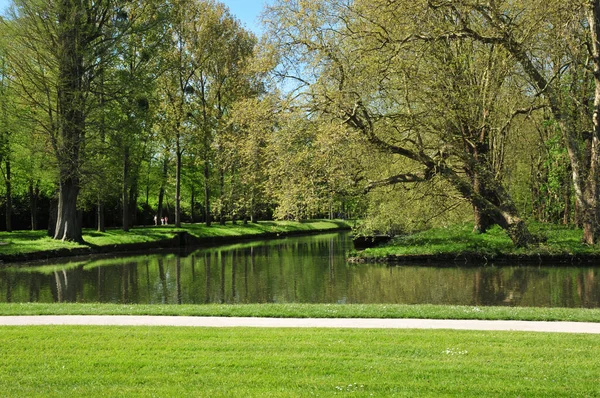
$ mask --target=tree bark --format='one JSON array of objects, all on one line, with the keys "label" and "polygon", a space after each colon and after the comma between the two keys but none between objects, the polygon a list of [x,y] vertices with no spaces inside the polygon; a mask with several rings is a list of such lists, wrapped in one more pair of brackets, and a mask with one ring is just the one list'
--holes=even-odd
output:
[{"label": "tree bark", "polygon": [[165,186],[168,173],[168,165],[167,158],[165,155],[163,162],[163,178],[161,184],[160,191],[159,189],[158,205],[157,212],[159,223],[160,219],[164,217],[163,208],[163,204],[165,192]]},{"label": "tree bark", "polygon": [[80,226],[77,208],[77,199],[80,188],[80,184],[78,178],[67,176],[61,178],[59,189],[59,194],[57,216],[55,232],[53,238],[59,240],[68,241],[83,242],[81,224]]},{"label": "tree bark", "polygon": [[130,225],[129,197],[128,193],[129,171],[129,148],[126,146],[124,150],[123,161],[123,172],[122,195],[122,227],[125,232],[129,231]]},{"label": "tree bark", "polygon": [[176,146],[176,186],[175,209],[175,225],[178,229],[181,225],[181,182],[182,152],[180,146],[179,138],[178,136]]},{"label": "tree bark", "polygon": [[105,222],[105,218],[104,205],[100,196],[98,196],[97,207],[97,231],[100,232],[104,232],[106,231]]},{"label": "tree bark", "polygon": [[28,189],[29,193],[30,211],[30,216],[31,228],[34,232],[37,228],[37,203],[39,195],[39,187],[33,185],[33,181],[30,181]]},{"label": "tree bark", "polygon": [[204,166],[204,183],[205,205],[205,222],[206,226],[211,226],[211,220],[210,199],[210,191],[209,182],[210,172],[208,163],[208,159],[205,159]]},{"label": "tree bark", "polygon": [[6,232],[12,232],[12,198],[11,175],[11,164],[9,160],[5,161],[6,174],[5,178],[6,196]]},{"label": "tree bark", "polygon": [[593,70],[595,89],[594,96],[593,115],[592,119],[593,125],[593,132],[591,140],[589,167],[583,197],[585,204],[583,212],[584,241],[589,244],[593,244],[597,243],[599,231],[598,215],[599,211],[598,200],[598,189],[600,162],[600,4],[597,0],[588,2],[587,16],[591,34]]},{"label": "tree bark", "polygon": [[192,219],[192,225],[194,222],[194,220],[196,216],[196,212],[194,210],[196,199],[196,190],[194,189],[194,185],[192,182],[191,194],[190,203],[191,201],[190,210],[190,216]]},{"label": "tree bark", "polygon": [[225,173],[223,168],[221,168],[220,171],[219,179],[220,195],[219,216],[219,221],[220,225],[225,225],[225,202],[224,181],[224,175]]},{"label": "tree bark", "polygon": [[82,147],[85,128],[85,97],[83,91],[83,81],[85,70],[83,63],[83,57],[86,47],[91,43],[85,43],[84,37],[86,32],[83,5],[68,1],[60,1],[58,5],[58,50],[58,115],[59,123],[58,132],[59,138],[53,142],[59,167],[59,198],[57,220],[54,239],[83,242],[81,226],[78,221],[77,212],[77,199],[80,189],[80,182],[79,177]]}]

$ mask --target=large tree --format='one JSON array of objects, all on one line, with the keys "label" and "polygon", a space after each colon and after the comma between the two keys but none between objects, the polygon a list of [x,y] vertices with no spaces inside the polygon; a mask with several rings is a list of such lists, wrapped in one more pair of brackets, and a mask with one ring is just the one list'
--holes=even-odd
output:
[{"label": "large tree", "polygon": [[53,238],[63,240],[82,241],[81,227],[77,212],[77,200],[81,187],[81,168],[85,158],[86,140],[86,119],[89,113],[88,100],[91,93],[90,87],[97,74],[99,67],[98,60],[104,52],[108,51],[113,38],[107,36],[105,27],[117,18],[118,6],[114,1],[81,1],[69,0],[51,1],[42,0],[38,1],[16,1],[12,16],[11,59],[24,93],[24,98],[34,106],[42,104],[46,110],[45,129],[52,147],[59,175],[59,192],[57,218]]},{"label": "large tree", "polygon": [[573,190],[584,230],[584,241],[589,244],[597,243],[600,232],[599,218],[600,204],[598,199],[600,163],[600,122],[598,118],[600,107],[600,3],[591,0],[547,1],[530,0],[517,3],[507,1],[441,2],[429,2],[429,8],[448,16],[452,22],[436,33],[436,37],[445,37],[453,40],[468,37],[488,45],[502,46],[520,65],[522,73],[528,80],[528,85],[534,95],[544,98],[563,139],[570,163]]},{"label": "large tree", "polygon": [[367,1],[357,0],[349,3],[345,1],[283,1],[269,9],[273,42],[284,54],[282,75],[301,83],[298,91],[308,112],[338,121],[358,132],[375,148],[393,158],[403,158],[404,170],[373,181],[366,185],[366,192],[382,186],[429,181],[436,177],[444,179],[474,207],[477,229],[483,232],[494,223],[504,228],[517,246],[528,245],[531,237],[494,164],[493,149],[490,143],[506,134],[514,118],[535,108],[537,103],[525,103],[523,107],[501,107],[502,100],[509,97],[506,87],[512,65],[504,49],[468,38],[456,41],[436,36],[432,37],[421,34],[422,29],[434,32],[447,21],[445,15],[432,13],[426,3],[399,1]]}]

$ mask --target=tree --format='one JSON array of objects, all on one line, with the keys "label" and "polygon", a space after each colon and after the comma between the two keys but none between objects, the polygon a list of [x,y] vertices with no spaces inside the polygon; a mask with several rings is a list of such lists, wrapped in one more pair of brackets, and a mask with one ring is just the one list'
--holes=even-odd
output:
[{"label": "tree", "polygon": [[476,217],[476,229],[483,232],[492,224],[497,224],[506,230],[516,246],[525,246],[533,240],[494,166],[490,143],[495,134],[505,134],[513,119],[534,109],[537,104],[530,104],[524,109],[501,109],[494,105],[505,95],[504,86],[512,70],[510,60],[502,49],[470,39],[460,40],[422,35],[422,29],[435,30],[445,24],[445,15],[431,13],[426,3],[410,3],[402,1],[357,1],[351,2],[286,1],[270,8],[271,36],[284,55],[282,76],[291,77],[301,84],[299,93],[305,100],[304,107],[308,112],[337,121],[362,134],[372,147],[395,158],[403,158],[404,171],[367,183],[365,192],[384,186],[430,181],[437,177],[444,179],[466,200],[473,206]]},{"label": "tree", "polygon": [[4,43],[0,42],[0,167],[4,178],[6,194],[6,232],[12,232],[12,202],[11,149],[11,123],[9,113],[9,103],[11,100],[9,78],[9,71]]},{"label": "tree", "polygon": [[[81,186],[81,168],[85,158],[86,120],[89,110],[87,106],[91,83],[94,79],[98,70],[97,58],[108,49],[110,38],[105,36],[104,26],[111,22],[116,10],[112,1],[92,2],[79,2],[68,0],[53,2],[41,0],[33,2],[16,1],[13,15],[12,44],[10,56],[26,100],[34,105],[42,104],[47,112],[45,130],[52,146],[59,173],[59,194],[57,218],[54,239],[82,241],[81,227],[77,213],[77,200]],[[22,52],[23,48],[27,51],[26,58]]]},{"label": "tree", "polygon": [[[443,10],[448,15],[453,15],[457,23],[447,29],[444,35],[452,38],[469,37],[482,43],[503,46],[520,65],[522,70],[529,80],[528,85],[535,91],[535,95],[545,98],[554,120],[558,125],[569,157],[574,195],[582,216],[585,243],[592,244],[597,242],[599,232],[598,174],[600,165],[600,124],[597,115],[600,110],[600,6],[597,1],[542,2],[531,0],[514,5],[509,2],[464,2],[431,4],[431,8]],[[586,89],[587,82],[593,82],[594,93],[587,96]]]}]

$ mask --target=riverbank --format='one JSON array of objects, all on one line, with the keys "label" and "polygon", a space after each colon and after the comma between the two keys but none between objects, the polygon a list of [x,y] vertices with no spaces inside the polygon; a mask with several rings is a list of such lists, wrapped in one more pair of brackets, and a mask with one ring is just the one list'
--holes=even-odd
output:
[{"label": "riverbank", "polygon": [[442,265],[451,266],[459,265],[504,264],[539,264],[543,265],[592,263],[600,261],[600,248],[583,244],[583,232],[579,229],[558,225],[533,223],[528,225],[532,233],[540,238],[541,242],[525,248],[516,248],[503,230],[496,226],[484,234],[476,234],[472,232],[473,224],[456,225],[444,228],[437,228],[413,234],[395,237],[385,244],[350,253],[349,261],[355,263],[377,262],[395,264],[401,263]]},{"label": "riverbank", "polygon": [[304,222],[282,221],[265,221],[257,223],[237,224],[228,223],[224,225],[214,224],[210,227],[200,224],[183,224],[180,229],[173,226],[136,227],[127,232],[119,229],[112,229],[102,232],[86,229],[82,232],[85,244],[57,241],[47,236],[45,231],[17,231],[10,233],[0,232],[0,262],[9,263],[102,253],[114,253],[143,250],[164,249],[174,249],[186,247],[197,247],[234,242],[252,239],[262,239],[304,234],[319,233],[337,230],[348,230],[352,227],[349,222],[338,220],[313,220]]},{"label": "riverbank", "polygon": [[600,322],[600,309],[570,308],[497,307],[485,306],[424,305],[384,304],[304,304],[298,303],[278,304],[274,303],[256,304],[214,304],[192,305],[135,304],[71,303],[0,303],[0,316],[71,315],[97,315],[174,316],[288,318],[326,318],[417,319],[493,320],[588,322]]}]

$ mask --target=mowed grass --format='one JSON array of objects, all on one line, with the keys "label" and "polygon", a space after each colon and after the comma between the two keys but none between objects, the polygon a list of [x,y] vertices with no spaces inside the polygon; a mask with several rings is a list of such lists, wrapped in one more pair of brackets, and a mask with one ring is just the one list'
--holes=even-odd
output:
[{"label": "mowed grass", "polygon": [[340,220],[313,220],[304,222],[284,221],[269,221],[244,224],[240,222],[233,224],[229,222],[224,225],[214,224],[209,228],[202,224],[183,224],[181,228],[176,228],[171,225],[161,226],[139,227],[133,228],[128,232],[118,229],[110,229],[105,232],[99,232],[89,229],[83,230],[83,238],[86,244],[79,244],[54,240],[47,236],[46,231],[17,231],[10,233],[0,231],[0,255],[24,254],[43,251],[84,248],[91,246],[109,246],[138,243],[153,242],[173,238],[179,232],[185,231],[198,238],[243,237],[257,236],[267,233],[282,234],[333,230],[341,228],[350,228],[350,224]]},{"label": "mowed grass", "polygon": [[542,240],[540,244],[533,244],[526,248],[515,248],[507,234],[500,227],[495,226],[483,234],[472,233],[473,223],[466,223],[442,228],[436,228],[408,235],[395,237],[388,244],[354,253],[352,255],[360,257],[412,256],[453,254],[458,255],[481,255],[491,259],[500,254],[533,255],[575,255],[600,254],[600,248],[587,245],[582,242],[583,233],[581,229],[573,228],[567,226],[537,223],[528,224],[530,231]]},{"label": "mowed grass", "polygon": [[400,330],[277,329],[233,328],[93,327],[0,327],[0,394],[5,397],[125,396],[192,397],[230,397],[381,396],[532,397],[587,397],[600,395],[598,368],[600,364],[600,346],[596,336],[534,333]]},{"label": "mowed grass", "polygon": [[457,319],[500,320],[593,322],[600,322],[600,309],[570,308],[493,307],[479,306],[415,305],[389,304],[303,304],[299,303],[279,304],[219,304],[185,305],[75,303],[0,303],[0,316],[31,315],[144,315],[167,316],[202,316],[247,317],[296,318],[378,318]]}]

